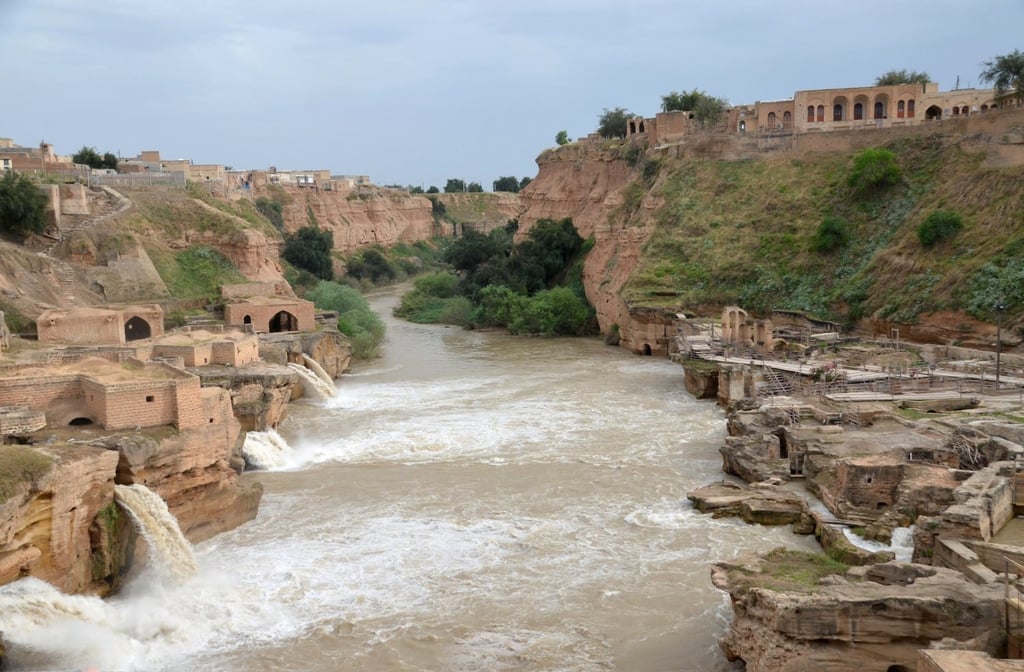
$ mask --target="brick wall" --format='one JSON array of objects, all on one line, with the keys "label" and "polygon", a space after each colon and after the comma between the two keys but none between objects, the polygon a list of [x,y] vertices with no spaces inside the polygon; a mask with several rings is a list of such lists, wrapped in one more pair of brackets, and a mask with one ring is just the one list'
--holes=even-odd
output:
[{"label": "brick wall", "polygon": [[903,477],[903,464],[864,464],[840,462],[836,472],[839,490],[844,500],[855,507],[875,510],[893,506],[896,501],[897,491]]}]

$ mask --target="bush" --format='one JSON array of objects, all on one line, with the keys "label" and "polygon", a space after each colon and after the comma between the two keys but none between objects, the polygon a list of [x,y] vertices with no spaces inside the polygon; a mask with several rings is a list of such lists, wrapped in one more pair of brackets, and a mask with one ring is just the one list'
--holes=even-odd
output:
[{"label": "bush", "polygon": [[853,168],[847,182],[856,195],[867,195],[898,183],[902,177],[895,153],[885,149],[870,148],[863,151],[854,158]]},{"label": "bush", "polygon": [[273,226],[280,231],[284,231],[284,226],[282,210],[282,204],[276,201],[261,197],[254,202],[257,211],[269,220]]},{"label": "bush", "polygon": [[846,246],[850,237],[848,226],[844,221],[833,215],[825,218],[819,226],[811,242],[812,248],[815,252],[824,253],[829,253]]},{"label": "bush", "polygon": [[299,229],[294,233],[285,236],[285,243],[282,255],[286,260],[298,268],[303,269],[324,280],[333,280],[333,265],[330,254],[333,247],[333,233],[329,230],[323,230],[313,225],[308,225]]},{"label": "bush", "polygon": [[926,247],[930,247],[939,242],[952,237],[963,227],[962,219],[958,213],[950,211],[943,211],[939,210],[928,215],[917,228],[917,234],[920,244]]},{"label": "bush", "polygon": [[0,182],[0,230],[24,237],[32,233],[42,233],[46,227],[45,211],[48,201],[47,196],[42,193],[35,182],[25,174],[7,170]]},{"label": "bush", "polygon": [[322,281],[306,294],[305,298],[313,302],[319,309],[336,311],[339,315],[338,329],[349,338],[353,346],[353,356],[359,359],[369,359],[377,356],[380,344],[383,340],[385,333],[385,326],[377,314],[372,311],[365,299],[360,293],[351,287],[331,281]]}]

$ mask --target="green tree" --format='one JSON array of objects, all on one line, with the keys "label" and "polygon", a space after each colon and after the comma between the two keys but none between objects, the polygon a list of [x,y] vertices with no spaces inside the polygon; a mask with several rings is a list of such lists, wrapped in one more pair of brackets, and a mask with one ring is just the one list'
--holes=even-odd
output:
[{"label": "green tree", "polygon": [[520,190],[520,183],[518,179],[513,176],[502,176],[493,182],[493,192],[510,192],[515,193]]},{"label": "green tree", "polygon": [[466,185],[463,179],[450,178],[448,179],[444,188],[444,193],[461,193],[466,191]]},{"label": "green tree", "polygon": [[684,111],[693,112],[695,118],[702,127],[713,126],[720,120],[728,104],[725,99],[709,95],[705,91],[694,88],[690,91],[672,92],[662,96],[662,111],[666,112],[677,111]]},{"label": "green tree", "polygon": [[95,148],[91,147],[83,146],[78,152],[72,155],[73,163],[87,165],[92,168],[102,168],[104,162],[103,157],[99,154]]},{"label": "green tree", "polygon": [[101,167],[108,169],[116,170],[119,162],[117,157],[111,152],[106,152],[103,156],[101,162]]},{"label": "green tree", "polygon": [[562,130],[557,133],[555,138],[556,142],[559,146],[563,146],[569,143],[570,141],[568,134],[566,130]]},{"label": "green tree", "polygon": [[483,187],[480,183],[476,182],[471,182],[466,186],[466,191],[472,193],[481,193],[484,191]]},{"label": "green tree", "polygon": [[811,241],[812,250],[825,254],[846,246],[850,238],[848,226],[843,220],[835,216],[828,216],[821,223]]},{"label": "green tree", "polygon": [[991,83],[995,88],[997,101],[1002,104],[1012,100],[1019,105],[1024,103],[1024,54],[1020,50],[1015,50],[1009,54],[998,56],[993,59],[983,63],[984,68],[978,77],[982,83]]},{"label": "green tree", "polygon": [[326,280],[331,280],[333,276],[333,264],[331,258],[331,251],[333,247],[333,233],[329,230],[323,230],[311,224],[298,229],[295,233],[286,235],[282,256],[290,263],[299,268],[307,271],[317,277]]},{"label": "green tree", "polygon": [[532,178],[528,177],[529,176],[524,176],[520,181],[519,187],[520,191],[526,187],[526,186],[532,182]]},{"label": "green tree", "polygon": [[606,138],[624,138],[626,135],[628,119],[632,116],[625,108],[617,107],[609,110],[605,108],[599,118],[599,123],[597,131],[600,136]]},{"label": "green tree", "polygon": [[329,281],[321,281],[306,294],[306,298],[314,303],[319,309],[336,311],[339,315],[338,329],[347,336],[353,344],[353,355],[360,359],[369,359],[377,356],[379,346],[385,336],[385,326],[377,314],[371,310],[365,298],[357,291],[349,286]]},{"label": "green tree", "polygon": [[45,210],[49,200],[39,189],[36,183],[25,174],[7,170],[0,180],[0,230],[23,238],[31,233],[42,233],[46,227]]},{"label": "green tree", "polygon": [[434,185],[431,185],[426,191],[427,194],[435,194],[440,193],[440,191],[438,187]]},{"label": "green tree", "polygon": [[925,72],[919,72],[912,70],[900,69],[898,70],[891,70],[875,78],[875,86],[887,86],[918,83],[924,85],[934,80]]}]

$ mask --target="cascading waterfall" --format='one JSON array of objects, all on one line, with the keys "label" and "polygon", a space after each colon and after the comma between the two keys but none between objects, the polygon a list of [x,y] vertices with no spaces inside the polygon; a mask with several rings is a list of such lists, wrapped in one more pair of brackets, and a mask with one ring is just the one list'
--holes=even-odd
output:
[{"label": "cascading waterfall", "polygon": [[153,564],[165,573],[180,581],[188,580],[198,572],[198,566],[190,544],[181,531],[177,521],[169,511],[166,502],[157,494],[141,484],[115,485],[115,500],[130,514],[150,549],[150,559]]},{"label": "cascading waterfall", "polygon": [[285,439],[278,434],[273,428],[266,431],[249,431],[246,435],[242,449],[242,454],[248,467],[255,469],[270,469],[283,467],[286,462],[288,456],[292,453],[292,449]]},{"label": "cascading waterfall", "polygon": [[334,380],[326,372],[323,368],[314,358],[303,352],[303,359],[306,366],[332,388],[334,388],[335,384]]},{"label": "cascading waterfall", "polygon": [[299,364],[289,362],[288,367],[298,373],[303,387],[303,393],[307,394],[320,400],[324,400],[333,397],[336,391],[333,384],[328,384],[321,378],[311,370]]}]

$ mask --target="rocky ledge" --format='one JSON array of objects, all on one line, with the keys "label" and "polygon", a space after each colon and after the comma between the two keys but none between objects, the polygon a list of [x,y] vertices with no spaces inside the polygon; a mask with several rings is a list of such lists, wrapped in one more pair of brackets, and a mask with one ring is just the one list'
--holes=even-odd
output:
[{"label": "rocky ledge", "polygon": [[981,650],[997,655],[1003,643],[1002,588],[996,585],[977,586],[955,570],[896,562],[849,568],[822,555],[778,549],[765,555],[718,563],[712,568],[713,585],[729,593],[734,612],[732,625],[720,644],[728,659],[744,661],[748,672],[808,672],[827,669],[833,672],[882,672],[917,669],[918,649],[936,648]]}]

